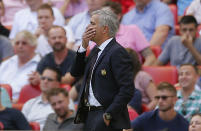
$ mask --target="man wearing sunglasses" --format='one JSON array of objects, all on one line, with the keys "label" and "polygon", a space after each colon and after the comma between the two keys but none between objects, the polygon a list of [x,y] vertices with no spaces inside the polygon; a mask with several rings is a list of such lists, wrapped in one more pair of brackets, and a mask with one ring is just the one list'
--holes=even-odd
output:
[{"label": "man wearing sunglasses", "polygon": [[[46,120],[49,114],[54,112],[49,103],[47,99],[47,94],[51,88],[58,88],[60,87],[61,77],[61,72],[57,69],[58,68],[46,67],[42,73],[40,79],[40,83],[41,95],[32,99],[31,99],[25,103],[25,104],[23,107],[22,112],[25,116],[29,122],[38,122],[40,125],[40,129],[42,130]],[[74,105],[72,101],[70,101],[69,108],[70,110],[74,110]]]},{"label": "man wearing sunglasses", "polygon": [[191,64],[184,64],[180,66],[179,71],[179,77],[178,77],[180,88],[181,86],[181,90],[178,91],[177,95],[178,99],[175,106],[175,110],[178,112],[188,120],[190,120],[193,114],[197,113],[201,113],[201,93],[200,88],[196,83],[198,79],[198,76],[196,67]]},{"label": "man wearing sunglasses", "polygon": [[157,88],[157,94],[155,97],[155,98],[158,102],[158,109],[157,109],[153,111],[147,112],[141,115],[132,122],[132,127],[134,131],[178,131],[188,131],[188,122],[178,113],[174,110],[174,106],[177,100],[177,95],[176,97],[177,92],[174,86],[166,82],[161,82]]}]

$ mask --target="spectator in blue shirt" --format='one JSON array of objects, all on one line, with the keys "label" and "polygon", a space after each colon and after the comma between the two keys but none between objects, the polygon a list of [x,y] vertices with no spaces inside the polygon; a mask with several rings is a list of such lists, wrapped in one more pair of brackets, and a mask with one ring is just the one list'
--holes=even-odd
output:
[{"label": "spectator in blue shirt", "polygon": [[188,131],[188,121],[186,120],[179,114],[174,110],[174,106],[177,100],[177,92],[174,86],[166,82],[161,82],[163,83],[160,83],[157,89],[157,94],[155,97],[155,98],[158,102],[158,109],[155,110],[150,112],[147,112],[136,118],[132,123],[132,127],[134,130],[135,131]]},{"label": "spectator in blue shirt", "polygon": [[136,8],[133,9],[126,14],[124,16],[122,20],[122,24],[126,24],[127,25],[132,24],[136,24],[143,32],[145,36],[149,41],[151,45],[159,45],[163,47],[165,46],[165,44],[170,37],[174,35],[174,19],[173,15],[171,11],[167,5],[161,2],[153,0],[134,0],[136,4]]}]

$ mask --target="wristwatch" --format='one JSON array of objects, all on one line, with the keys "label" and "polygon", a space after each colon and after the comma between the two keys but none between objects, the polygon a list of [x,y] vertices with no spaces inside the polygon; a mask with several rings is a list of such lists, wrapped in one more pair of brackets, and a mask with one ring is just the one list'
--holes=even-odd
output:
[{"label": "wristwatch", "polygon": [[104,113],[104,118],[107,120],[111,120],[112,118],[111,114],[109,113]]}]

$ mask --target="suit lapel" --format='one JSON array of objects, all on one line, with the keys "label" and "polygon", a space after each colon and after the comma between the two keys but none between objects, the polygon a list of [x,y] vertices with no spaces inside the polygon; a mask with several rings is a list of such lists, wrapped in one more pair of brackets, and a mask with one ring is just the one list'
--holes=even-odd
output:
[{"label": "suit lapel", "polygon": [[111,40],[105,48],[99,57],[98,60],[95,65],[94,70],[95,72],[96,68],[102,60],[107,53],[116,42],[115,38]]}]

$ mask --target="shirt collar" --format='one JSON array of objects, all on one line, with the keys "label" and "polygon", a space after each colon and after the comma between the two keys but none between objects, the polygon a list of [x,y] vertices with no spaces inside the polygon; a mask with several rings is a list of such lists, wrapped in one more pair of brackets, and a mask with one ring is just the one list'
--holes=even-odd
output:
[{"label": "shirt collar", "polygon": [[[188,98],[190,100],[195,100],[198,94],[196,93],[201,91],[198,91],[200,90],[195,89],[194,90]],[[181,90],[179,91],[178,91],[177,95],[178,99],[182,99],[183,97]]]},{"label": "shirt collar", "polygon": [[99,46],[98,47],[102,52],[105,48],[113,38],[111,38],[105,41]]},{"label": "shirt collar", "polygon": [[48,104],[49,106],[49,102],[44,102],[42,99],[42,95],[39,96],[35,99],[37,99],[37,103],[40,104]]}]

